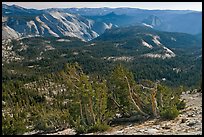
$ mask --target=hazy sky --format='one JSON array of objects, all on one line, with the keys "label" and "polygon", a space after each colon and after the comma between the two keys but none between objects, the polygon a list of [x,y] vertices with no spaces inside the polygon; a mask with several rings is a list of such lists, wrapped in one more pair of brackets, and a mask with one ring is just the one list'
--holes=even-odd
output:
[{"label": "hazy sky", "polygon": [[202,11],[202,2],[2,2],[9,5],[16,4],[14,5],[18,5],[27,8],[43,9],[50,8],[82,8],[86,7],[90,8],[101,7],[109,7],[113,8],[122,7],[127,7],[145,9],[161,9],[180,10],[191,10]]}]

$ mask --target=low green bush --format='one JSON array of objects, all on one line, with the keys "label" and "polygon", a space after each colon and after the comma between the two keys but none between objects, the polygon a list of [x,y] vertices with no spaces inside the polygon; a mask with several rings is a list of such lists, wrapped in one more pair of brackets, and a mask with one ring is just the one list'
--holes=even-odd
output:
[{"label": "low green bush", "polygon": [[171,120],[175,118],[179,115],[179,112],[177,108],[175,107],[177,106],[171,106],[173,107],[168,107],[163,109],[160,113],[161,118]]},{"label": "low green bush", "polygon": [[105,124],[96,124],[92,126],[91,126],[88,131],[89,132],[93,132],[102,131],[106,131],[109,127],[109,125]]},{"label": "low green bush", "polygon": [[20,135],[28,131],[28,128],[27,130],[26,125],[24,121],[22,120],[24,119],[13,119],[15,118],[8,116],[10,115],[6,115],[6,117],[5,115],[3,119],[2,117],[2,135]]},{"label": "low green bush", "polygon": [[73,126],[74,129],[77,134],[87,133],[88,129],[87,126],[86,126],[81,123],[81,120],[79,116],[76,120],[77,121],[72,120]]},{"label": "low green bush", "polygon": [[183,100],[181,101],[177,104],[177,109],[180,110],[184,109],[186,105],[186,102]]}]

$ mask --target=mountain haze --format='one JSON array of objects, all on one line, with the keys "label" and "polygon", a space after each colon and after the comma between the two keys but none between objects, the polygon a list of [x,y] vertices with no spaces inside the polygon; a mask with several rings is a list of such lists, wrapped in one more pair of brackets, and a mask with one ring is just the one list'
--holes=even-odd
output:
[{"label": "mountain haze", "polygon": [[192,34],[197,34],[201,33],[202,23],[201,12],[196,12],[188,10],[179,11],[173,10],[148,10],[129,8],[114,8],[116,9],[108,8],[83,8],[79,9],[75,8],[66,8],[62,9],[58,8],[45,9],[45,10],[28,9],[15,5],[9,6],[3,3],[2,8],[2,29],[3,39],[10,38],[15,38],[37,36],[53,36],[57,37],[66,36],[76,37],[85,41],[89,41],[97,37],[102,34],[105,30],[113,28],[122,26],[137,25],[141,25],[148,26],[155,29],[164,31],[175,32],[182,32]]},{"label": "mountain haze", "polygon": [[[98,36],[106,30],[111,28],[112,24],[108,24],[101,22],[96,22],[92,20],[88,19],[85,18],[79,15],[61,12],[55,11],[42,11],[27,9],[22,8],[14,5],[12,6],[3,5],[2,17],[3,23],[2,22],[3,32],[3,39],[8,37],[13,38],[19,37],[36,36],[51,36],[60,37],[65,36],[76,37],[83,40],[88,41]],[[9,32],[13,32],[12,34]]]}]

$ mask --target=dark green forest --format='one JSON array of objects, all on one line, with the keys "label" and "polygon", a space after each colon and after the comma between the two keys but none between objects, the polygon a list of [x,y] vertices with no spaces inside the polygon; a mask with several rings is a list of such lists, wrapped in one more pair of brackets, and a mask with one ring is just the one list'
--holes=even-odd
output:
[{"label": "dark green forest", "polygon": [[[2,95],[3,99],[3,113],[2,122],[3,134],[22,134],[29,131],[38,130],[42,132],[50,132],[70,127],[74,128],[77,133],[83,133],[97,131],[103,131],[109,128],[110,124],[116,119],[116,114],[121,114],[121,117],[126,117],[137,116],[139,120],[154,117],[160,117],[164,119],[174,119],[179,113],[180,109],[184,108],[185,103],[178,98],[184,89],[181,87],[172,89],[159,83],[155,83],[149,80],[145,80],[138,84],[134,79],[133,73],[121,65],[117,65],[110,73],[107,79],[102,76],[96,75],[86,75],[78,63],[73,64],[66,64],[62,70],[39,77],[32,82],[25,84],[28,80],[17,80],[13,81],[11,80],[3,83],[2,86],[3,91]],[[174,96],[173,100],[170,99]]]},{"label": "dark green forest", "polygon": [[[181,93],[187,90],[197,89],[201,89],[202,77],[202,58],[197,58],[201,53],[201,47],[192,47],[186,48],[174,46],[172,49],[177,56],[174,58],[161,59],[157,58],[146,58],[140,55],[150,52],[144,47],[140,46],[131,39],[121,46],[124,41],[105,41],[97,40],[88,42],[84,42],[75,38],[65,37],[59,39],[69,39],[69,41],[58,41],[59,38],[49,37],[45,38],[39,37],[32,38],[26,38],[19,40],[12,40],[11,42],[2,44],[6,47],[13,46],[12,50],[6,50],[4,51],[15,52],[15,56],[20,56],[23,60],[14,60],[9,56],[2,61],[2,130],[4,135],[8,134],[15,135],[35,130],[44,133],[52,132],[70,127],[75,129],[78,134],[83,133],[107,130],[112,124],[117,123],[118,118],[118,114],[123,118],[135,117],[134,121],[137,122],[151,118],[172,119],[178,116],[180,110],[185,107],[185,102],[180,99]],[[129,56],[134,59],[130,61],[116,60],[109,60],[104,57],[120,57],[122,56]],[[151,51],[156,53],[160,50],[155,48]],[[23,45],[27,49],[22,49]]]}]

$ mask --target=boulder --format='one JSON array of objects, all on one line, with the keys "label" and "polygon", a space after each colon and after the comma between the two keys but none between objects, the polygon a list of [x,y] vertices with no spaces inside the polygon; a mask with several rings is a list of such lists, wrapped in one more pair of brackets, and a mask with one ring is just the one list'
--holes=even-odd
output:
[{"label": "boulder", "polygon": [[151,128],[150,129],[146,129],[145,133],[146,132],[148,134],[152,135],[157,133],[159,131],[157,129]]},{"label": "boulder", "polygon": [[196,125],[197,121],[192,121],[188,123],[187,122],[187,126],[190,126],[191,127]]},{"label": "boulder", "polygon": [[185,123],[188,119],[186,118],[182,118],[181,121],[181,123]]},{"label": "boulder", "polygon": [[162,129],[170,129],[172,128],[168,125],[164,125],[163,127],[162,125]]}]

